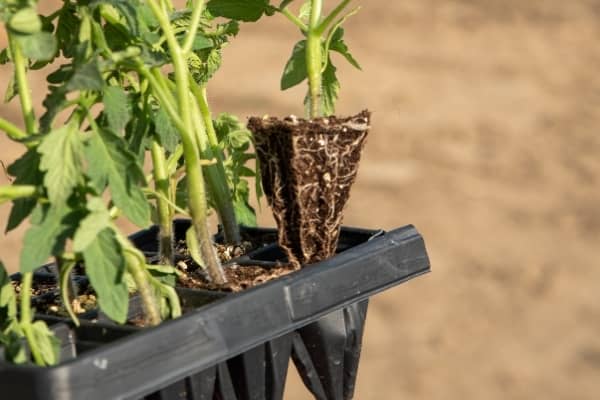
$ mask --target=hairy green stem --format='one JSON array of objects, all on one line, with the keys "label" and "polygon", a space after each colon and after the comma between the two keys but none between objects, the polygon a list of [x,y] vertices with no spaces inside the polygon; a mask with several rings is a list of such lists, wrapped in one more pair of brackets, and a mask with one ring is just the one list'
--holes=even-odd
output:
[{"label": "hairy green stem", "polygon": [[155,190],[165,198],[157,197],[157,205],[160,231],[159,232],[159,252],[161,265],[174,265],[173,252],[173,226],[172,219],[174,214],[172,208],[166,199],[171,199],[169,176],[166,169],[166,161],[163,148],[156,141],[152,141],[151,151],[153,166],[153,173],[155,186]]},{"label": "hairy green stem", "polygon": [[[167,40],[174,69],[177,97],[178,109],[183,126],[180,130],[187,173],[188,198],[193,227],[195,229],[199,247],[210,276],[214,282],[220,284],[225,282],[225,277],[221,266],[213,247],[207,223],[207,204],[201,163],[193,132],[193,123],[191,114],[189,92],[189,72],[184,56],[171,27],[168,16],[161,9],[155,0],[149,0],[148,3],[159,23]],[[194,7],[203,7],[205,1],[198,1]]]},{"label": "hairy green stem", "polygon": [[295,25],[303,32],[306,32],[308,29],[307,25],[299,18],[286,7],[282,9],[277,10]]},{"label": "hairy green stem", "polygon": [[165,98],[167,98],[171,104],[176,105],[176,100],[173,94],[169,85],[171,82],[168,78],[164,76],[160,69],[157,67],[151,68],[151,72],[156,81],[160,85],[162,89],[162,93],[164,93]]},{"label": "hairy green stem", "polygon": [[[149,71],[144,66],[139,66],[139,71],[142,76],[147,79],[151,86],[154,94],[171,119],[175,126],[180,131],[184,131],[185,127],[183,121],[182,121],[178,112],[175,107],[175,101],[167,89],[166,91],[157,76]],[[160,76],[160,72],[158,72],[158,76]]]},{"label": "hairy green stem", "polygon": [[160,324],[161,320],[159,308],[154,296],[151,291],[147,277],[146,270],[142,261],[136,253],[136,249],[124,248],[125,254],[127,269],[133,278],[143,303],[147,320],[150,325],[153,326]]},{"label": "hairy green stem", "polygon": [[7,135],[10,138],[17,141],[27,138],[27,133],[8,121],[0,117],[0,130],[3,130]]},{"label": "hairy green stem", "polygon": [[37,133],[37,123],[33,108],[31,94],[27,78],[27,60],[24,56],[19,45],[10,32],[9,33],[9,46],[13,59],[13,63],[15,67],[15,73],[16,79],[20,102],[26,129],[28,135],[33,135]]},{"label": "hairy green stem", "polygon": [[31,301],[31,290],[33,277],[33,273],[29,272],[22,275],[21,287],[20,310],[20,324],[32,355],[35,363],[41,366],[46,365],[37,344],[32,328]]},{"label": "hairy green stem", "polygon": [[189,30],[185,39],[184,43],[182,47],[182,52],[185,54],[189,53],[192,48],[194,41],[196,37],[201,17],[203,8],[202,4],[195,4],[194,7],[191,18],[191,22],[189,26]]},{"label": "hairy green stem", "polygon": [[318,30],[322,11],[322,0],[311,0],[311,10],[307,35],[306,52],[306,61],[309,89],[309,118],[316,118],[321,116],[322,108],[321,104],[322,92],[322,44],[321,35]]},{"label": "hairy green stem", "polygon": [[148,279],[151,285],[155,287],[161,294],[161,295],[168,300],[171,308],[171,318],[179,318],[182,314],[181,305],[175,288],[161,282],[149,273],[148,274]]},{"label": "hairy green stem", "polygon": [[333,22],[345,8],[352,0],[343,0],[318,26],[316,29],[319,34],[322,35]]},{"label": "hairy green stem", "polygon": [[9,186],[0,186],[0,205],[4,202],[21,198],[34,197],[37,193],[37,187],[30,185],[11,185]]},{"label": "hairy green stem", "polygon": [[223,227],[225,242],[231,244],[238,244],[242,241],[233,205],[233,201],[230,190],[226,184],[227,178],[224,166],[223,156],[218,146],[218,140],[213,124],[212,117],[207,98],[207,92],[205,87],[199,87],[195,83],[191,83],[191,87],[199,107],[202,120],[205,131],[208,138],[208,147],[202,150],[206,159],[216,158],[217,161],[215,165],[206,167],[208,182],[216,204],[221,223]]},{"label": "hairy green stem", "polygon": [[76,290],[74,282],[71,278],[71,272],[77,263],[73,260],[57,260],[57,265],[60,272],[60,291],[63,304],[69,316],[75,325],[79,327],[80,323],[72,307],[71,298],[76,298]]},{"label": "hairy green stem", "polygon": [[30,272],[22,274],[21,285],[20,311],[21,323],[27,323],[31,322],[31,290],[33,278],[33,273]]}]

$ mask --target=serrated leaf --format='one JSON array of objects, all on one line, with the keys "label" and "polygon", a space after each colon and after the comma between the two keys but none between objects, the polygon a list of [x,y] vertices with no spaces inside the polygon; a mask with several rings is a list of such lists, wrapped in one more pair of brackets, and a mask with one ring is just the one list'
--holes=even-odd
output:
[{"label": "serrated leaf", "polygon": [[[43,180],[43,174],[40,170],[39,164],[40,162],[40,155],[32,148],[7,168],[8,173],[15,178],[13,184],[18,185],[32,185],[37,186],[42,184]],[[26,218],[27,218],[37,203],[36,199],[26,198],[13,201],[13,205],[6,228],[6,233],[15,228]]]},{"label": "serrated leaf", "polygon": [[5,234],[11,231],[20,225],[32,212],[36,205],[36,199],[20,199],[13,201],[13,205],[5,230]]},{"label": "serrated leaf", "polygon": [[94,90],[99,91],[104,88],[104,82],[98,66],[96,62],[91,62],[81,65],[75,70],[73,75],[70,79],[66,86],[66,90],[70,91],[83,90]]},{"label": "serrated leaf", "polygon": [[250,22],[257,21],[269,8],[269,0],[210,0],[206,6],[207,10],[215,17],[223,17],[235,20]]},{"label": "serrated leaf", "polygon": [[322,75],[322,83],[323,87],[322,94],[322,107],[324,115],[333,115],[335,112],[335,105],[339,96],[340,84],[337,78],[336,73],[336,69],[330,59],[327,66]]},{"label": "serrated leaf", "polygon": [[11,17],[8,23],[8,27],[12,30],[19,33],[26,34],[32,34],[38,32],[42,29],[42,22],[38,14],[33,8],[28,7],[19,10]]},{"label": "serrated leaf", "polygon": [[88,200],[87,207],[89,213],[81,222],[75,234],[73,241],[73,250],[76,252],[82,252],[93,242],[99,233],[111,225],[111,216],[102,199],[97,197],[93,197]]},{"label": "serrated leaf", "polygon": [[155,131],[162,146],[169,152],[174,152],[176,147],[179,142],[179,134],[177,130],[171,121],[167,113],[161,108],[156,111],[153,115],[153,120],[155,128]]},{"label": "serrated leaf", "polygon": [[63,107],[67,100],[66,99],[67,90],[65,85],[61,86],[49,86],[48,88],[50,92],[46,97],[43,102],[46,111],[40,119],[40,131],[44,133],[48,132],[51,128],[52,123],[54,119],[63,109]]},{"label": "serrated leaf", "polygon": [[240,149],[252,142],[252,135],[250,131],[246,129],[239,129],[229,133],[227,136],[228,142],[230,146],[235,149]]},{"label": "serrated leaf", "polygon": [[55,71],[46,76],[46,80],[51,84],[57,85],[63,83],[69,79],[73,74],[73,66],[68,64],[61,66]]},{"label": "serrated leaf", "polygon": [[[194,79],[199,85],[205,85],[220,67],[222,62],[221,52],[218,47],[203,51],[207,54],[202,54],[203,52],[193,53],[188,57],[187,62]],[[201,58],[198,54],[203,56]]]},{"label": "serrated leaf", "polygon": [[242,225],[249,227],[256,227],[257,225],[256,214],[254,208],[252,208],[246,199],[241,198],[234,200],[234,209],[236,217],[237,222]]},{"label": "serrated leaf", "polygon": [[32,272],[39,267],[52,255],[58,254],[62,251],[67,236],[72,228],[67,218],[68,215],[72,210],[65,205],[60,205],[56,206],[38,206],[33,213],[31,220],[33,224],[25,234],[23,241],[23,246],[20,259],[20,273]]},{"label": "serrated leaf", "polygon": [[93,242],[87,246],[83,254],[85,264],[86,274],[89,278],[92,286],[96,291],[98,298],[98,303],[102,311],[110,318],[119,323],[125,323],[127,316],[129,299],[128,290],[123,278],[125,269],[125,260],[122,254],[122,249],[120,243],[115,239],[114,232],[110,229],[105,229],[98,234]]},{"label": "serrated leaf", "polygon": [[126,92],[120,87],[114,86],[110,86],[104,89],[103,99],[104,105],[104,111],[106,115],[109,127],[115,132],[119,133],[124,129],[131,116],[131,108]]},{"label": "serrated leaf", "polygon": [[338,27],[334,32],[331,38],[329,49],[331,51],[335,51],[343,55],[349,63],[359,70],[363,69],[362,68],[350,52],[347,45],[344,40],[344,30],[342,27]]},{"label": "serrated leaf", "polygon": [[50,32],[38,32],[30,35],[19,35],[15,37],[24,55],[29,58],[40,61],[49,61],[56,55],[57,43],[55,38]]},{"label": "serrated leaf", "polygon": [[195,230],[192,225],[186,232],[186,243],[191,257],[201,268],[206,269],[206,267],[202,258],[198,241],[197,236]]},{"label": "serrated leaf", "polygon": [[301,6],[298,18],[304,22],[308,22],[310,15],[312,7],[312,3],[311,0],[308,0]]},{"label": "serrated leaf", "polygon": [[46,366],[56,365],[60,360],[60,341],[48,327],[45,322],[39,320],[34,322],[31,326],[34,341]]},{"label": "serrated leaf", "polygon": [[76,123],[70,123],[62,127],[52,131],[44,137],[39,146],[38,151],[41,155],[40,170],[45,171],[44,182],[50,201],[54,203],[64,203],[78,183],[82,180],[80,156],[84,146]]},{"label": "serrated leaf", "polygon": [[230,132],[244,128],[237,117],[231,114],[227,113],[221,113],[213,120],[213,124],[219,143],[226,139]]},{"label": "serrated leaf", "polygon": [[281,80],[281,85],[280,83],[281,90],[285,90],[297,85],[304,81],[307,77],[306,54],[306,40],[302,40],[295,45],[292,54],[285,67]]},{"label": "serrated leaf", "polygon": [[140,227],[147,227],[150,222],[150,208],[143,192],[139,184],[145,180],[143,172],[136,159],[135,155],[128,150],[126,142],[114,133],[106,130],[99,130],[89,139],[86,148],[86,158],[89,166],[87,174],[93,182],[108,182],[112,197],[115,204],[132,222]]}]

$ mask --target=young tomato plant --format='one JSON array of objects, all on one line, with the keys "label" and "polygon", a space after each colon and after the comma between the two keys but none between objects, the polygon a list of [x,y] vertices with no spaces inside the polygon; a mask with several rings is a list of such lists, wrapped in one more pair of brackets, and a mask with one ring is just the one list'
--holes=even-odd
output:
[{"label": "young tomato plant", "polygon": [[304,38],[295,45],[290,58],[285,67],[281,81],[281,89],[286,90],[308,80],[308,91],[304,102],[306,106],[308,117],[313,118],[334,114],[340,88],[340,84],[336,74],[336,69],[331,58],[332,51],[342,55],[350,64],[359,69],[362,68],[350,52],[344,38],[344,30],[342,26],[347,19],[358,12],[359,7],[347,10],[352,0],[342,0],[325,16],[323,12],[324,6],[324,0],[310,0],[303,2],[298,12],[294,13],[290,7],[294,0],[283,0],[277,5],[270,4],[269,0],[255,0],[244,2],[235,0],[210,0],[207,5],[208,10],[215,15],[242,21],[255,21],[265,15],[281,14],[300,30]]},{"label": "young tomato plant", "polygon": [[[189,1],[183,9],[176,9],[169,0],[66,0],[49,16],[37,14],[35,1],[0,0],[0,18],[6,29],[10,47],[0,52],[0,63],[12,63],[13,75],[4,100],[19,99],[24,129],[0,117],[0,130],[24,147],[24,154],[7,169],[14,180],[10,186],[0,187],[0,202],[13,202],[6,230],[12,230],[28,218],[31,225],[25,236],[20,262],[21,282],[19,316],[14,309],[9,289],[3,289],[0,307],[6,305],[8,311],[2,315],[2,343],[14,343],[14,338],[25,337],[37,364],[50,364],[52,357],[37,357],[34,350],[41,347],[41,324],[31,323],[30,290],[35,269],[54,256],[58,281],[66,311],[77,321],[71,300],[77,293],[70,277],[80,263],[97,295],[99,307],[114,321],[126,322],[130,291],[137,291],[142,298],[148,324],[155,325],[163,318],[180,316],[179,302],[174,288],[176,272],[173,266],[173,219],[176,213],[190,216],[193,224],[186,236],[191,254],[216,284],[226,281],[206,224],[210,206],[217,211],[227,242],[240,242],[238,220],[250,225],[256,221],[248,202],[249,192],[246,178],[255,174],[243,165],[254,156],[249,151],[249,135],[233,117],[225,115],[213,122],[207,98],[207,83],[221,64],[221,50],[238,31],[237,21],[218,23],[202,1]],[[142,229],[154,221],[160,226],[160,266],[148,265],[143,255],[116,226],[115,220],[122,215]],[[42,116],[36,118],[27,71],[55,66],[54,60],[61,64],[47,76],[48,88]],[[152,160],[152,173],[146,177],[143,171],[146,154]]]}]

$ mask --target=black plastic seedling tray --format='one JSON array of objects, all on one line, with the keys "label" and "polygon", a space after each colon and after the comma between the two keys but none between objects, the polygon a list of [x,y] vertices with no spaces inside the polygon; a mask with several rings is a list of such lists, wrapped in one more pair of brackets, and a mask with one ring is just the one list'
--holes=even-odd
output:
[{"label": "black plastic seedling tray", "polygon": [[[305,267],[301,270],[239,293],[214,295],[214,301],[188,312],[182,317],[149,330],[84,321],[78,329],[62,318],[46,318],[63,341],[61,364],[55,367],[15,366],[0,362],[0,399],[79,400],[133,399],[194,400],[282,400],[289,359],[293,360],[304,382],[317,400],[346,400],[353,396],[368,301],[371,296],[429,271],[429,262],[422,238],[412,225],[389,232],[344,228],[340,238],[339,253],[331,259]],[[240,261],[273,262],[284,256],[278,247],[266,246]],[[156,251],[156,229],[151,229],[134,235],[132,240],[149,255]],[[184,305],[207,292],[182,290],[181,294]],[[175,230],[181,234],[190,224],[185,221],[177,221]],[[249,234],[272,235],[274,230],[250,229]]]}]

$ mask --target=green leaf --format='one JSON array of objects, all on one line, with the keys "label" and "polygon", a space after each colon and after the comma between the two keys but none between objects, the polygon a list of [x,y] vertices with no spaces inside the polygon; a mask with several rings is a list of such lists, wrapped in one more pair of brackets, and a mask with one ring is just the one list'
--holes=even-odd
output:
[{"label": "green leaf", "polygon": [[3,332],[6,328],[11,319],[15,319],[17,315],[16,303],[17,301],[15,292],[11,283],[10,277],[3,263],[0,260],[0,332]]},{"label": "green leaf", "polygon": [[85,264],[86,273],[90,280],[91,285],[95,290],[98,296],[98,303],[103,312],[113,320],[119,323],[125,323],[127,316],[129,298],[127,286],[123,278],[125,269],[125,260],[123,256],[121,246],[116,239],[113,231],[107,228],[98,234],[93,242],[87,247],[83,253]]},{"label": "green leaf", "polygon": [[65,57],[70,58],[73,56],[73,50],[78,38],[75,32],[79,32],[80,28],[80,21],[77,12],[76,5],[72,3],[65,3],[62,7],[59,15],[55,34],[59,44],[59,47]]},{"label": "green leaf", "polygon": [[306,40],[302,40],[295,45],[292,54],[285,67],[281,80],[281,90],[285,90],[297,85],[304,81],[307,77],[306,54]]},{"label": "green leaf", "polygon": [[8,27],[12,30],[19,33],[26,34],[33,34],[40,31],[42,28],[42,22],[39,16],[36,11],[32,8],[27,8],[19,9],[10,19],[8,23]]},{"label": "green leaf", "polygon": [[361,70],[361,66],[359,64],[349,51],[349,50],[343,38],[344,36],[344,30],[342,27],[338,27],[334,32],[332,36],[330,41],[329,50],[338,52],[344,56],[348,62],[356,68]]},{"label": "green leaf", "polygon": [[141,227],[147,227],[150,222],[150,208],[143,192],[139,185],[145,181],[145,177],[141,168],[138,164],[135,155],[128,150],[126,142],[114,133],[106,130],[99,130],[89,139],[86,148],[87,161],[89,166],[87,174],[93,182],[108,182],[113,201],[133,223]]},{"label": "green leaf", "polygon": [[[33,149],[27,151],[24,155],[8,167],[7,171],[11,176],[15,177],[14,185],[33,185],[37,186],[42,184],[44,176],[39,167],[40,159],[40,155]],[[20,225],[29,215],[33,210],[37,203],[36,199],[28,198],[24,198],[13,201],[13,206],[11,210],[6,228],[6,233]]]},{"label": "green leaf", "polygon": [[9,53],[7,48],[0,50],[0,65],[4,65],[8,63],[10,60],[10,58]]},{"label": "green leaf", "polygon": [[191,257],[198,265],[204,269],[206,268],[204,262],[202,258],[198,241],[197,236],[195,230],[192,225],[186,232],[186,243]]},{"label": "green leaf", "polygon": [[9,362],[15,364],[25,364],[28,360],[26,350],[22,334],[19,334],[19,328],[17,323],[13,321],[11,328],[7,329],[7,334],[0,333],[0,343],[4,349],[4,358]]},{"label": "green leaf", "polygon": [[177,272],[175,268],[170,266],[162,265],[146,265],[146,268],[152,275],[154,277],[162,283],[170,286],[175,287],[177,279]]},{"label": "green leaf", "polygon": [[14,72],[10,77],[5,94],[4,98],[4,102],[7,103],[11,101],[18,93],[18,87],[16,79]]},{"label": "green leaf", "polygon": [[205,54],[197,55],[203,52],[193,53],[187,59],[188,66],[194,79],[198,84],[202,85],[207,83],[220,67],[222,62],[221,52],[219,48],[213,48],[204,52]]},{"label": "green leaf", "polygon": [[269,0],[210,0],[206,6],[208,11],[214,16],[219,17],[223,17],[235,20],[250,22],[257,21],[269,8]]},{"label": "green leaf", "polygon": [[213,47],[213,41],[208,38],[201,33],[199,33],[194,39],[192,47],[192,50],[197,51]]},{"label": "green leaf", "polygon": [[124,17],[130,32],[134,37],[140,34],[138,15],[136,10],[139,6],[139,2],[130,0],[97,0],[92,3],[92,6],[100,5],[105,4],[110,4]]},{"label": "green leaf", "polygon": [[65,241],[72,228],[69,221],[66,217],[73,211],[65,205],[60,205],[56,206],[38,206],[35,210],[32,216],[32,225],[26,233],[23,240],[23,246],[20,259],[20,273],[32,272],[43,264],[51,255],[55,255],[61,252],[64,247]]},{"label": "green leaf", "polygon": [[103,101],[104,103],[104,111],[106,115],[109,127],[116,133],[120,133],[125,127],[131,116],[131,107],[126,92],[120,87],[114,86],[110,86],[104,89]]},{"label": "green leaf", "polygon": [[67,94],[66,85],[61,86],[48,86],[49,93],[44,100],[43,104],[47,111],[40,117],[40,131],[45,133],[49,131],[55,118],[64,108],[65,104],[67,101],[66,96]]},{"label": "green leaf", "polygon": [[251,207],[247,200],[248,199],[240,198],[234,200],[234,209],[236,217],[237,222],[242,225],[249,227],[256,227],[257,223],[255,210]]},{"label": "green leaf", "polygon": [[217,118],[213,120],[213,125],[219,142],[226,140],[230,132],[242,129],[244,127],[236,116],[228,113],[220,113]]},{"label": "green leaf", "polygon": [[99,233],[111,225],[111,216],[102,199],[98,197],[93,197],[88,200],[87,207],[89,213],[81,222],[75,234],[73,241],[73,250],[76,252],[83,252],[94,240]]},{"label": "green leaf", "polygon": [[46,80],[51,84],[57,85],[66,82],[73,74],[73,66],[69,64],[65,65],[61,65],[58,69],[46,76]]},{"label": "green leaf", "polygon": [[92,90],[101,91],[104,87],[104,81],[96,62],[90,62],[78,67],[69,81],[66,86],[66,91],[87,90]]},{"label": "green leaf", "polygon": [[41,61],[49,61],[56,55],[57,43],[55,38],[50,32],[38,32],[30,35],[19,35],[15,37],[24,55],[29,58]]},{"label": "green leaf", "polygon": [[155,128],[156,133],[162,146],[169,152],[174,152],[176,147],[179,142],[179,135],[177,130],[171,121],[167,113],[164,109],[160,108],[153,115],[153,120]]},{"label": "green leaf", "polygon": [[80,155],[83,149],[83,145],[77,124],[72,122],[62,127],[52,131],[43,139],[39,146],[38,151],[42,156],[41,158],[40,169],[46,172],[44,182],[50,201],[54,203],[64,203],[78,183],[82,180]]},{"label": "green leaf", "polygon": [[312,6],[311,0],[306,0],[301,7],[299,13],[299,19],[306,23],[307,23],[310,17],[311,10]]},{"label": "green leaf", "polygon": [[286,7],[291,3],[294,1],[292,0],[284,0],[280,3],[279,7],[280,9],[284,9]]},{"label": "green leaf", "polygon": [[241,129],[229,133],[227,138],[228,140],[229,146],[235,149],[240,149],[244,147],[252,142],[252,135],[250,131],[246,129]]},{"label": "green leaf", "polygon": [[340,84],[337,78],[336,73],[336,68],[329,59],[327,67],[323,73],[322,78],[323,92],[322,90],[323,111],[324,115],[333,115],[335,112],[335,105],[339,96]]},{"label": "green leaf", "polygon": [[46,366],[55,365],[59,362],[60,352],[60,341],[48,327],[45,322],[39,320],[34,322],[31,326],[34,340],[40,352],[40,354]]},{"label": "green leaf", "polygon": [[13,205],[5,230],[5,234],[11,231],[20,225],[31,213],[35,207],[36,204],[36,200],[27,198],[28,199],[20,199],[13,201]]}]

